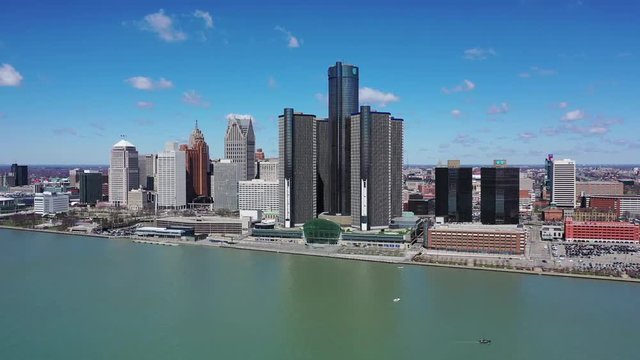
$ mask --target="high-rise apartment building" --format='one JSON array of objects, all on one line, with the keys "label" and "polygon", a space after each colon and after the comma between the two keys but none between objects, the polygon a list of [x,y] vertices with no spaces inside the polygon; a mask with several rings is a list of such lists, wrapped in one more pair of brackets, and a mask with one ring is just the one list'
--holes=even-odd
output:
[{"label": "high-rise apartment building", "polygon": [[393,217],[402,216],[402,169],[403,121],[392,117],[388,112],[372,112],[369,106],[362,106],[359,113],[352,115],[350,119],[351,133],[351,162],[351,208],[352,226],[364,230],[388,227]]},{"label": "high-rise apartment building", "polygon": [[173,142],[168,142],[165,147],[165,150],[157,154],[157,192],[156,199],[158,208],[164,208],[177,209],[186,207],[186,156],[184,151],[180,151],[177,143]]},{"label": "high-rise apartment building", "polygon": [[180,149],[186,152],[187,194],[187,201],[191,202],[197,197],[210,197],[210,167],[209,148],[201,131],[198,127],[197,120],[195,127],[190,137],[188,146],[183,144]]},{"label": "high-rise apartment building", "polygon": [[109,175],[109,201],[114,206],[126,206],[128,191],[139,187],[138,153],[135,146],[127,140],[123,139],[113,145],[111,152]]},{"label": "high-rise apartment building", "polygon": [[328,119],[329,133],[327,138],[330,154],[328,167],[330,180],[324,185],[328,185],[327,191],[330,196],[330,203],[326,209],[329,213],[348,215],[351,209],[351,184],[350,177],[351,171],[350,142],[351,138],[350,131],[350,116],[358,112],[359,100],[359,67],[338,62],[328,69]]},{"label": "high-rise apartment building", "polygon": [[316,188],[317,173],[316,134],[316,121],[314,115],[295,113],[292,108],[286,108],[283,115],[279,116],[279,182],[280,192],[279,196],[280,222],[286,227],[298,226],[316,217],[317,213],[316,203],[317,199]]},{"label": "high-rise apartment building", "polygon": [[506,162],[490,167],[485,167],[481,168],[481,222],[488,225],[501,224],[519,224],[519,202],[520,198],[519,194],[520,176],[519,168],[513,167],[506,167]]},{"label": "high-rise apartment building", "polygon": [[473,220],[472,209],[472,167],[461,168],[458,160],[448,161],[448,167],[436,167],[436,198],[435,211],[437,217],[444,217],[447,222],[470,222]]},{"label": "high-rise apartment building", "polygon": [[255,178],[255,138],[252,118],[247,116],[231,115],[228,118],[228,124],[225,136],[225,148],[224,152],[225,158],[240,164],[241,180],[250,180]]},{"label": "high-rise apartment building", "polygon": [[214,163],[214,210],[224,209],[234,211],[238,210],[238,187],[239,181],[243,180],[242,175],[243,164],[238,162],[234,162],[230,159],[224,159]]},{"label": "high-rise apartment building", "polygon": [[566,208],[575,208],[576,200],[576,166],[575,161],[568,159],[562,160],[553,160],[552,167],[551,198],[551,202],[555,204],[557,207]]},{"label": "high-rise apartment building", "polygon": [[267,181],[258,179],[247,181],[240,181],[238,187],[238,204],[239,210],[260,210],[264,212],[278,212],[279,203],[278,202],[278,181]]},{"label": "high-rise apartment building", "polygon": [[86,204],[95,204],[102,200],[102,194],[103,174],[97,171],[85,170],[82,172],[78,172],[78,176],[79,180],[78,185],[79,188],[80,202]]}]

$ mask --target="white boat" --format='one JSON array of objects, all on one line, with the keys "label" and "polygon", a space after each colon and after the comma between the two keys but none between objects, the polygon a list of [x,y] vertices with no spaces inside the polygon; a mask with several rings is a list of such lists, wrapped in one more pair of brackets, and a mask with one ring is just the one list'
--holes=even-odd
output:
[{"label": "white boat", "polygon": [[396,268],[400,269],[403,269],[403,266],[399,266]]},{"label": "white boat", "polygon": [[400,300],[400,298],[395,298],[394,297],[393,302],[399,302]]}]

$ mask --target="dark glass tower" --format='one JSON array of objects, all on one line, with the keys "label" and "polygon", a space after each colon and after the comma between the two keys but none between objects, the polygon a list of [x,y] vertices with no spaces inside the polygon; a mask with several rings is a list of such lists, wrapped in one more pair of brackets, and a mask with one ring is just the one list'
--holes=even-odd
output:
[{"label": "dark glass tower", "polygon": [[472,168],[443,168],[436,168],[436,217],[444,217],[447,222],[472,222]]},{"label": "dark glass tower", "polygon": [[519,224],[519,168],[497,168],[481,168],[481,222],[484,224]]},{"label": "dark glass tower", "polygon": [[359,87],[359,71],[358,67],[337,62],[335,66],[329,67],[328,72],[329,88],[328,92],[329,96],[328,108],[329,120],[329,135],[328,140],[330,152],[329,169],[329,182],[324,190],[330,194],[330,203],[325,205],[325,210],[331,213],[349,215],[351,203],[350,190],[350,116],[358,111],[359,99],[358,95]]}]

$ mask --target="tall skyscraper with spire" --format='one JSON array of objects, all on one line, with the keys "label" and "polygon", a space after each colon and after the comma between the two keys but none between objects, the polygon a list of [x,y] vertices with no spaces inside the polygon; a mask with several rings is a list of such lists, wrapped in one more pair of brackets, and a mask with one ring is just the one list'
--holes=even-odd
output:
[{"label": "tall skyscraper with spire", "polygon": [[241,180],[250,180],[255,178],[255,136],[253,128],[253,122],[251,116],[239,115],[230,115],[228,118],[228,125],[225,136],[225,158],[230,160],[235,163],[239,163],[241,175]]},{"label": "tall skyscraper with spire", "polygon": [[188,144],[181,145],[180,150],[185,152],[186,158],[186,182],[187,202],[191,202],[198,197],[210,197],[210,167],[209,148],[202,132],[199,127],[196,119],[195,127],[190,136]]},{"label": "tall skyscraper with spire", "polygon": [[328,69],[328,115],[329,135],[327,139],[329,145],[330,157],[328,162],[329,174],[328,188],[323,189],[330,194],[330,203],[325,205],[325,211],[336,214],[349,215],[351,205],[351,189],[350,174],[351,170],[350,147],[351,136],[350,131],[350,116],[358,112],[359,100],[359,69],[355,66],[336,62],[336,64]]}]

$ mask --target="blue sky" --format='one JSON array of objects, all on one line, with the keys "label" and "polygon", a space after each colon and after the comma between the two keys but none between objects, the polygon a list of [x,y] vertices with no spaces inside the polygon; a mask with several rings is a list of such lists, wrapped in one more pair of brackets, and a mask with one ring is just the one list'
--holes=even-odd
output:
[{"label": "blue sky", "polygon": [[107,164],[111,145],[123,134],[143,153],[158,152],[168,140],[186,141],[197,118],[214,157],[222,157],[227,114],[250,114],[255,118],[257,143],[270,156],[277,156],[277,117],[285,106],[326,117],[327,68],[339,60],[360,66],[361,101],[405,119],[405,163],[431,164],[457,157],[465,164],[489,163],[496,158],[506,158],[511,163],[541,163],[546,153],[573,158],[580,163],[639,163],[640,143],[640,70],[640,5],[633,1],[558,0],[548,1],[290,1],[54,1],[4,0],[0,6],[0,163],[63,164]]}]

